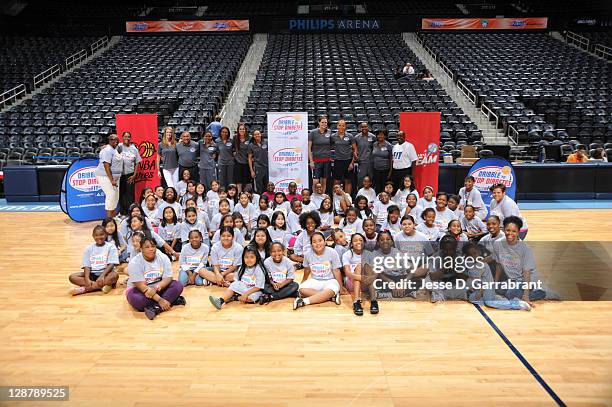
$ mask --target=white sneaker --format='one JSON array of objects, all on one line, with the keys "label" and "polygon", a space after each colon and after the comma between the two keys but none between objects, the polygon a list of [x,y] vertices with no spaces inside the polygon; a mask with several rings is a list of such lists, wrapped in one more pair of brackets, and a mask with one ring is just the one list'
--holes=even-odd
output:
[{"label": "white sneaker", "polygon": [[519,300],[520,309],[523,310],[527,311],[531,311],[532,309],[531,305],[527,302],[522,300]]},{"label": "white sneaker", "polygon": [[338,292],[333,299],[334,302],[338,305],[342,304],[341,303],[341,300],[340,293]]}]

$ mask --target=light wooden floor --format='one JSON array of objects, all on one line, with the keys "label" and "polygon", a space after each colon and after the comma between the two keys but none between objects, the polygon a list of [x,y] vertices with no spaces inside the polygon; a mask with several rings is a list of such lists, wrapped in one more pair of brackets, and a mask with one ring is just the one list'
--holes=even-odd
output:
[{"label": "light wooden floor", "polygon": [[[69,385],[71,404],[88,405],[242,405],[246,406],[297,405],[311,406],[332,405],[550,405],[555,403],[473,306],[465,303],[382,302],[379,316],[353,317],[349,297],[344,297],[341,307],[330,303],[293,312],[289,300],[261,307],[232,304],[217,313],[206,298],[218,289],[189,287],[184,291],[188,303],[151,321],[130,309],[120,288],[107,295],[94,294],[72,298],[68,294],[68,274],[78,270],[83,247],[90,242],[92,224],[74,224],[61,213],[0,213],[0,244],[4,249],[0,257],[0,385]],[[612,405],[612,302],[549,302],[540,304],[533,312],[485,311],[564,402],[570,405]],[[612,210],[561,210],[553,211],[524,211],[530,225],[529,240],[612,240]]]}]

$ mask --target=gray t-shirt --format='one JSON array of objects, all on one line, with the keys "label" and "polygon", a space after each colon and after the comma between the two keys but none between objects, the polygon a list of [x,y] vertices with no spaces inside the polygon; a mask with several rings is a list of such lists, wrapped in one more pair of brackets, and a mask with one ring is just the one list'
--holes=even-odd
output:
[{"label": "gray t-shirt", "polygon": [[178,143],[176,147],[178,156],[178,162],[180,166],[185,167],[192,167],[196,166],[197,156],[199,148],[198,144],[194,141],[190,141],[188,145],[183,144],[182,142]]},{"label": "gray t-shirt", "polygon": [[220,241],[219,243],[214,244],[210,252],[211,261],[211,265],[217,265],[222,271],[226,269],[231,266],[237,266],[241,265],[242,259],[243,247],[234,242],[230,248],[225,248]]},{"label": "gray t-shirt", "polygon": [[249,146],[251,143],[250,139],[243,142],[239,142],[239,150],[237,145],[235,159],[237,163],[242,164],[247,164],[248,162],[248,152]]},{"label": "gray t-shirt", "polygon": [[130,260],[128,268],[129,279],[128,280],[128,287],[132,287],[137,282],[144,282],[149,286],[159,283],[163,278],[172,278],[172,268],[169,258],[160,251],[156,249],[155,258],[151,261],[145,260],[141,252]]},{"label": "gray t-shirt", "polygon": [[121,156],[116,149],[109,145],[108,145],[102,149],[99,154],[99,163],[94,173],[98,176],[107,176],[104,166],[104,163],[109,163],[111,166],[111,171],[112,175],[116,178],[120,177],[122,170],[122,165]]},{"label": "gray t-shirt", "polygon": [[206,169],[215,169],[215,156],[218,152],[217,144],[213,142],[210,144],[206,144],[202,141],[200,141],[199,144],[200,151],[200,155],[199,168]]},{"label": "gray t-shirt", "polygon": [[344,161],[351,160],[353,155],[352,150],[352,146],[354,142],[353,136],[347,132],[340,138],[337,132],[333,134],[332,139],[333,144],[335,153],[335,159]]},{"label": "gray t-shirt", "polygon": [[233,143],[229,140],[223,143],[220,139],[216,141],[216,145],[219,152],[218,163],[222,165],[230,165],[235,163]]},{"label": "gray t-shirt", "polygon": [[238,274],[236,274],[236,280],[238,280],[245,284],[248,289],[255,287],[262,289],[265,284],[265,277],[264,270],[258,265],[252,267],[246,267],[243,274],[238,279]]},{"label": "gray t-shirt", "polygon": [[318,127],[309,132],[308,139],[309,142],[312,142],[312,155],[314,160],[321,159],[329,159],[331,156],[331,149],[330,144],[331,132],[328,128],[325,133],[321,134]]},{"label": "gray t-shirt", "polygon": [[509,245],[505,239],[492,242],[492,256],[495,261],[501,264],[508,278],[515,281],[523,281],[523,271],[528,269],[531,273],[531,281],[537,280],[536,274],[536,263],[532,251],[526,243],[521,241],[514,245]]},{"label": "gray t-shirt", "polygon": [[280,263],[276,263],[271,256],[264,260],[264,264],[272,280],[277,283],[281,282],[287,279],[295,280],[295,272],[293,263],[285,256],[283,256]]},{"label": "gray t-shirt", "polygon": [[163,168],[167,170],[178,168],[178,158],[176,146],[168,145],[167,146],[162,143],[158,144],[158,152],[162,159]]},{"label": "gray t-shirt", "polygon": [[374,134],[368,132],[367,136],[364,136],[360,131],[354,138],[355,143],[357,146],[358,157],[358,161],[360,164],[365,163],[369,163],[371,157],[372,151],[372,145],[375,140]]},{"label": "gray t-shirt", "polygon": [[334,269],[341,269],[341,263],[338,253],[333,248],[325,247],[322,255],[318,255],[312,250],[305,253],[304,258],[303,267],[310,267],[311,277],[316,280],[330,280],[335,279],[333,272]]},{"label": "gray t-shirt", "polygon": [[204,267],[208,263],[209,247],[203,243],[198,249],[194,249],[190,243],[185,244],[187,245],[183,245],[181,251],[179,259],[180,269],[186,271],[190,270],[193,271],[197,271]]},{"label": "gray t-shirt", "polygon": [[127,147],[123,144],[120,144],[116,150],[121,154],[122,158],[122,175],[130,174],[134,173],[136,165],[142,161],[142,159],[140,155],[137,147],[133,144]]},{"label": "gray t-shirt", "polygon": [[390,169],[390,163],[389,159],[391,155],[392,151],[392,146],[389,142],[385,141],[384,145],[381,146],[378,142],[374,143],[372,149],[372,157],[373,165],[375,170],[386,170]]},{"label": "gray t-shirt", "polygon": [[[379,249],[372,251],[365,251],[362,255],[362,264],[368,264],[372,266],[374,272],[381,273],[392,276],[398,276],[407,275],[408,273],[407,269],[403,268],[395,268],[397,267],[390,268],[384,267],[385,261],[382,259],[386,259],[388,257],[396,258],[401,255],[399,251],[396,247],[392,247],[389,253],[385,254]],[[395,264],[395,260],[394,262],[390,262],[390,264]]]},{"label": "gray t-shirt", "polygon": [[95,242],[87,247],[83,255],[82,264],[82,268],[89,267],[91,272],[95,274],[101,274],[109,264],[113,264],[117,265],[119,264],[117,247],[115,246],[114,242],[107,242],[103,246],[98,246]]},{"label": "gray t-shirt", "polygon": [[256,142],[251,142],[248,147],[248,153],[253,156],[253,164],[254,168],[268,168],[268,146],[267,142],[263,141],[261,145],[254,143]]}]

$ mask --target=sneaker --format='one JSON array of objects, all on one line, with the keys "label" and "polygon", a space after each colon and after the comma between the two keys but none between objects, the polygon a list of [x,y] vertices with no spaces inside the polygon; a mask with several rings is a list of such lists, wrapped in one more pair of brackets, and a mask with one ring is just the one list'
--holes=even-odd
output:
[{"label": "sneaker", "polygon": [[354,314],[358,316],[362,316],[363,314],[363,309],[361,304],[361,300],[355,300],[353,304],[353,310]]},{"label": "sneaker", "polygon": [[371,302],[370,309],[370,313],[373,314],[378,314],[379,312],[378,301],[376,300],[372,300]]},{"label": "sneaker", "polygon": [[293,303],[293,310],[297,310],[298,308],[306,306],[305,305],[303,299],[298,297],[298,298],[295,299]]},{"label": "sneaker", "polygon": [[162,312],[162,308],[157,305],[152,305],[154,306],[145,307],[144,312],[146,316],[149,320],[153,320],[156,316]]},{"label": "sneaker", "polygon": [[70,294],[73,296],[74,296],[86,293],[85,292],[85,287],[75,287],[70,290]]},{"label": "sneaker", "polygon": [[339,291],[333,298],[332,300],[338,305],[342,304],[341,303],[341,297]]},{"label": "sneaker", "polygon": [[223,303],[222,299],[218,297],[215,297],[211,295],[209,297],[210,302],[219,310],[221,310]]},{"label": "sneaker", "polygon": [[172,304],[172,306],[175,306],[180,305],[185,306],[186,304],[186,300],[184,296],[179,296]]},{"label": "sneaker", "polygon": [[432,291],[431,296],[431,301],[432,303],[443,302],[445,301],[444,295],[438,292],[434,291]]},{"label": "sneaker", "polygon": [[104,294],[105,294],[109,293],[112,289],[113,287],[109,285],[104,285],[101,290]]},{"label": "sneaker", "polygon": [[531,306],[528,302],[521,300],[519,300],[520,309],[523,310],[527,311],[531,311],[532,307]]}]

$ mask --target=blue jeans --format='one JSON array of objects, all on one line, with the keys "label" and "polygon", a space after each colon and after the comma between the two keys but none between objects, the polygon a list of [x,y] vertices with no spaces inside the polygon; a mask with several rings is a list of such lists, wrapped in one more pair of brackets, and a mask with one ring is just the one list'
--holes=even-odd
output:
[{"label": "blue jeans", "polygon": [[[184,286],[188,286],[189,276],[187,272],[183,270],[179,270],[179,276],[178,281]],[[204,285],[204,279],[198,274],[195,279],[195,284],[196,286],[200,286]]]},{"label": "blue jeans", "polygon": [[520,309],[520,305],[519,300],[511,299],[513,300],[499,300],[495,298],[495,294],[493,289],[484,289],[482,297],[478,300],[476,300],[477,291],[472,292],[469,296],[469,301],[474,304],[483,305],[493,308],[505,310],[516,310]]}]

